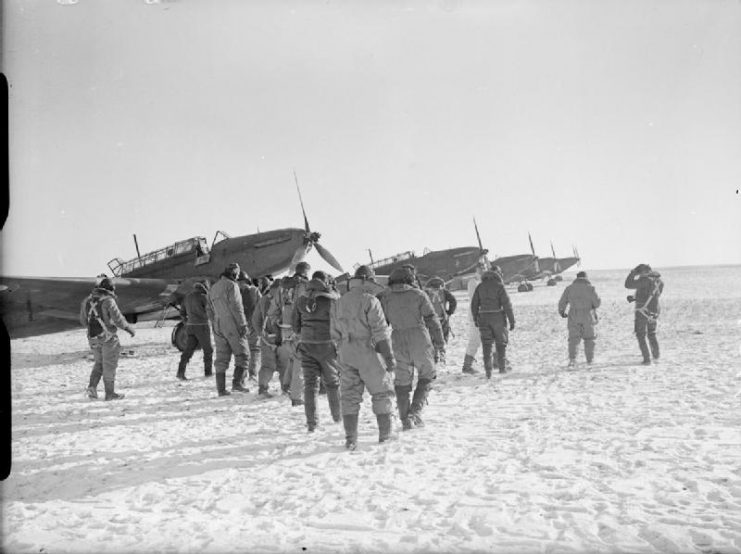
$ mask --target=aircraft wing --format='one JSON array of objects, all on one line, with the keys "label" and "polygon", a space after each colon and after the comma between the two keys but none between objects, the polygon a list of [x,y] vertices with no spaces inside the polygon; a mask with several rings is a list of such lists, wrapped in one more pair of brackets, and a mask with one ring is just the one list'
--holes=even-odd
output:
[{"label": "aircraft wing", "polygon": [[[52,333],[71,329],[80,328],[79,312],[82,301],[88,295],[99,280],[95,278],[66,278],[0,277],[0,314],[11,338],[18,338]],[[163,279],[115,278],[116,294],[119,308],[129,321],[135,321],[141,316],[162,310],[183,291],[185,283],[168,281]]]}]

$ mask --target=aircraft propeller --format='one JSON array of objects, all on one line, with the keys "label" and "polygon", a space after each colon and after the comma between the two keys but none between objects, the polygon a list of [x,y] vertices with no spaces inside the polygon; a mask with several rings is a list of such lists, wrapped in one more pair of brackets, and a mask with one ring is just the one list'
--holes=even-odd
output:
[{"label": "aircraft propeller", "polygon": [[550,244],[554,261],[553,266],[554,273],[559,273],[561,272],[560,265],[556,256],[554,246],[553,248],[552,240]]},{"label": "aircraft propeller", "polygon": [[[305,210],[295,170],[294,171],[294,176],[297,189],[304,219],[305,227],[304,244],[315,247],[320,256],[332,267],[341,273],[345,273],[341,265],[329,251],[319,243],[320,233],[311,231],[307,216]],[[303,254],[303,250],[299,249],[294,256],[291,265],[295,265]]]},{"label": "aircraft propeller", "polygon": [[577,260],[577,267],[581,268],[581,260],[577,247],[572,245],[572,248],[574,256]]},{"label": "aircraft propeller", "polygon": [[479,258],[476,263],[484,263],[487,268],[489,266],[489,262],[486,257],[488,253],[488,249],[483,248],[482,242],[475,217],[473,219],[477,240],[479,248]]}]

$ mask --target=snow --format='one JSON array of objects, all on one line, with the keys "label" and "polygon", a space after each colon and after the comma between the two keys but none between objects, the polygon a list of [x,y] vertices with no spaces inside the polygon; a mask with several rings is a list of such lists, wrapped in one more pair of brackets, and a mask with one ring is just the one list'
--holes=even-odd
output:
[{"label": "snow", "polygon": [[[566,369],[566,328],[555,307],[570,274],[556,288],[538,284],[532,293],[512,293],[517,323],[508,353],[515,372],[489,380],[460,373],[466,342],[467,295],[461,291],[445,368],[441,367],[425,415],[426,427],[403,433],[396,418],[393,442],[378,445],[375,421],[367,397],[361,412],[359,450],[345,452],[343,425],[332,423],[325,397],[319,399],[320,428],[313,434],[306,433],[302,408],[292,408],[286,396],[258,400],[255,391],[218,399],[213,380],[203,377],[200,353],[189,363],[187,383],[174,379],[179,355],[169,343],[171,329],[139,326],[136,337],[121,336],[124,348],[134,354],[121,358],[116,386],[127,398],[117,402],[89,401],[83,395],[91,366],[83,330],[12,341],[12,473],[2,484],[4,549],[8,552],[540,552],[681,552],[720,553],[741,552],[741,319],[741,266],[662,269],[666,285],[659,328],[661,363],[643,367],[632,329],[632,306],[625,301],[624,271],[589,272],[603,300],[595,365]],[[270,391],[280,392],[276,377]]]}]

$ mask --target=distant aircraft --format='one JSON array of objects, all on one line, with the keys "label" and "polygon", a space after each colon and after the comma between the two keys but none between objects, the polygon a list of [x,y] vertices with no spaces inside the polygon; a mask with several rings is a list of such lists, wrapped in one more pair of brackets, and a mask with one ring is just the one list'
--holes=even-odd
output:
[{"label": "distant aircraft", "polygon": [[573,257],[557,258],[555,252],[552,242],[551,243],[551,248],[553,257],[539,258],[539,263],[541,271],[546,275],[551,275],[554,281],[560,281],[564,278],[560,274],[576,264],[580,265],[581,261],[578,252],[575,247],[572,247],[574,256]]},{"label": "distant aircraft", "polygon": [[[296,265],[314,247],[325,261],[340,272],[344,271],[332,254],[318,243],[321,234],[311,231],[304,211],[305,229],[287,228],[231,238],[220,230],[216,234],[210,248],[202,236],[193,237],[127,261],[115,258],[107,264],[112,273],[119,307],[128,321],[179,318],[179,312],[173,308],[192,288],[195,281],[205,279],[214,282],[229,263],[236,262],[252,277],[281,273]],[[79,311],[82,300],[98,282],[100,278],[66,278],[16,277],[2,276],[0,280],[0,313],[11,338],[32,336],[79,328]],[[177,340],[173,331],[173,344]]]},{"label": "distant aircraft", "polygon": [[423,281],[434,276],[440,277],[446,281],[451,289],[463,288],[465,282],[475,271],[478,264],[483,263],[488,266],[498,265],[502,270],[505,283],[518,281],[521,274],[537,263],[537,257],[528,254],[500,257],[492,261],[487,258],[488,251],[483,246],[475,218],[473,220],[478,246],[468,246],[436,251],[425,251],[422,256],[416,256],[413,251],[406,251],[391,257],[373,261],[372,254],[370,266],[374,268],[377,275],[389,275],[393,270],[406,264],[414,265],[417,273]]}]

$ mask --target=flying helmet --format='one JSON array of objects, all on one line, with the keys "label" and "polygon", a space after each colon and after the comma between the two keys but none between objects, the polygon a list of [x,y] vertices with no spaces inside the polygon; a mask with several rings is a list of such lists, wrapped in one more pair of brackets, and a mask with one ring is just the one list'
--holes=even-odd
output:
[{"label": "flying helmet", "polygon": [[415,282],[415,277],[413,271],[408,267],[400,267],[393,270],[390,275],[388,281],[388,285],[398,284],[402,284],[413,285]]},{"label": "flying helmet", "polygon": [[360,278],[366,280],[370,280],[375,281],[375,273],[372,267],[366,265],[362,265],[356,268],[354,275],[354,278]]}]

